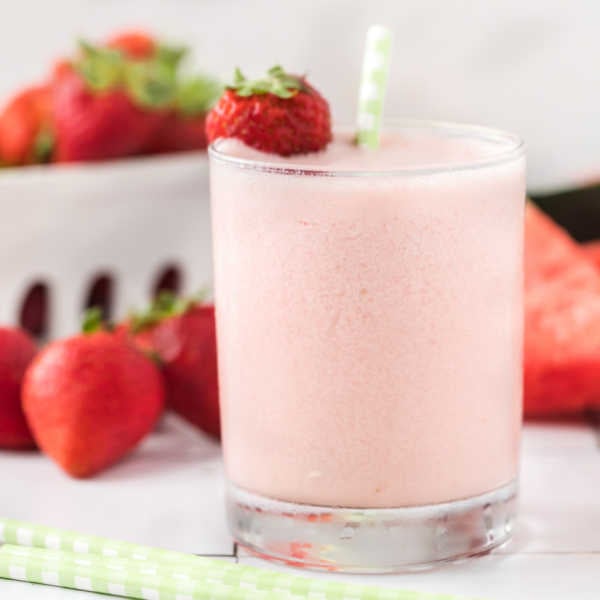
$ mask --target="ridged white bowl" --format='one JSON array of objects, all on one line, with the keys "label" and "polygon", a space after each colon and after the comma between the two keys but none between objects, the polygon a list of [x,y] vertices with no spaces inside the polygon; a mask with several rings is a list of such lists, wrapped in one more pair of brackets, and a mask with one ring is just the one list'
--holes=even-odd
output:
[{"label": "ridged white bowl", "polygon": [[183,292],[190,293],[212,283],[208,162],[206,153],[195,152],[181,155],[140,158],[91,164],[0,169],[0,324],[18,324],[25,296],[35,283],[45,284],[48,293],[47,338],[62,336],[77,331],[82,313],[92,285],[99,275],[108,274],[112,281],[112,296],[113,317],[120,318],[132,307],[147,304],[157,279],[172,264],[181,271]]}]

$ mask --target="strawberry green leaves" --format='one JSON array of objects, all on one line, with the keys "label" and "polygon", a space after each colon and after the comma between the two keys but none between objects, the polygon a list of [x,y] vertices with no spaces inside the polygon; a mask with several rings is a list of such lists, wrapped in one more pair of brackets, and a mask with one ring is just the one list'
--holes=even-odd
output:
[{"label": "strawberry green leaves", "polygon": [[172,108],[187,116],[195,115],[209,110],[223,90],[218,80],[205,76],[184,79],[180,76],[181,64],[187,53],[185,47],[161,45],[147,58],[133,58],[118,49],[94,45],[84,41],[80,41],[80,57],[74,63],[74,67],[83,78],[88,88],[97,93],[107,92],[116,89],[123,89],[137,106],[147,109],[157,109]]},{"label": "strawberry green leaves", "polygon": [[201,291],[196,295],[188,298],[180,297],[169,291],[163,290],[154,300],[147,310],[131,314],[131,328],[134,333],[138,333],[155,325],[167,318],[184,314],[198,304],[202,303],[205,297],[205,292]]},{"label": "strawberry green leaves", "polygon": [[84,79],[88,87],[93,91],[100,92],[122,85],[125,60],[121,52],[113,49],[95,46],[83,40],[79,42],[81,58],[75,62],[74,66],[79,73]]},{"label": "strawberry green leaves", "polygon": [[281,66],[277,65],[268,70],[266,77],[254,80],[248,80],[243,74],[239,68],[236,68],[234,75],[234,83],[227,88],[235,91],[238,96],[245,97],[256,94],[261,95],[269,93],[281,98],[291,98],[299,91],[304,89],[304,85],[301,78],[287,74]]},{"label": "strawberry green leaves", "polygon": [[221,95],[223,88],[221,84],[215,79],[205,75],[201,75],[181,82],[178,87],[175,101],[178,111],[185,116],[192,116],[206,112],[211,108]]},{"label": "strawberry green leaves", "polygon": [[134,102],[139,106],[146,108],[163,108],[168,106],[173,102],[176,95],[177,87],[176,73],[170,66],[155,60],[149,61],[137,61],[128,63],[124,72],[126,89]]}]

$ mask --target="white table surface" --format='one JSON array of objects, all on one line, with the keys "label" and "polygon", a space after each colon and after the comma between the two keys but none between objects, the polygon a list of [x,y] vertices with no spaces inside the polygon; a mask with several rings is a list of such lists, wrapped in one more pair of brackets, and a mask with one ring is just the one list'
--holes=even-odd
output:
[{"label": "white table surface", "polygon": [[[267,564],[236,549],[226,529],[223,500],[222,471],[219,447],[174,417],[169,417],[156,432],[122,463],[94,479],[82,481],[69,479],[59,471],[51,461],[36,453],[0,452],[0,466],[3,484],[0,490],[0,515],[88,533],[199,554],[222,556],[229,560],[262,566]],[[592,425],[580,424],[529,425],[525,426],[521,480],[521,512],[515,539],[505,547],[485,557],[447,566],[434,571],[394,576],[351,576],[320,574],[314,576],[357,580],[402,588],[495,600],[598,600],[600,596],[600,434]],[[0,600],[93,600],[94,594],[0,579]]]}]

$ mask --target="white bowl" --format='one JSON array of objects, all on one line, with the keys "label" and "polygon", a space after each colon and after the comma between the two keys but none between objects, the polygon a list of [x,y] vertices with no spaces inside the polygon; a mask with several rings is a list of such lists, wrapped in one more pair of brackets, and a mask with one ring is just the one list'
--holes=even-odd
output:
[{"label": "white bowl", "polygon": [[30,167],[0,170],[0,324],[18,324],[25,297],[37,282],[46,286],[48,297],[47,337],[63,336],[76,332],[92,286],[98,276],[107,275],[111,277],[113,317],[122,318],[131,307],[145,305],[152,295],[157,280],[170,265],[179,268],[182,279],[182,292],[189,294],[212,283],[212,269],[208,175],[208,159],[205,151],[184,154],[75,165]]}]

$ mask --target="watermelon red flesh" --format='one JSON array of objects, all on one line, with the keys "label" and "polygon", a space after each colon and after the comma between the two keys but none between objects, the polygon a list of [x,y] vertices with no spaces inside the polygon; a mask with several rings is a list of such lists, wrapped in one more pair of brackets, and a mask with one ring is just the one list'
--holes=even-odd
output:
[{"label": "watermelon red flesh", "polygon": [[526,211],[525,268],[525,337],[524,370],[524,415],[531,417],[574,414],[589,408],[600,408],[600,274],[581,248],[568,234],[531,204]]},{"label": "watermelon red flesh", "polygon": [[582,245],[582,248],[586,255],[594,264],[600,273],[600,240],[593,240],[595,241],[588,242]]}]

